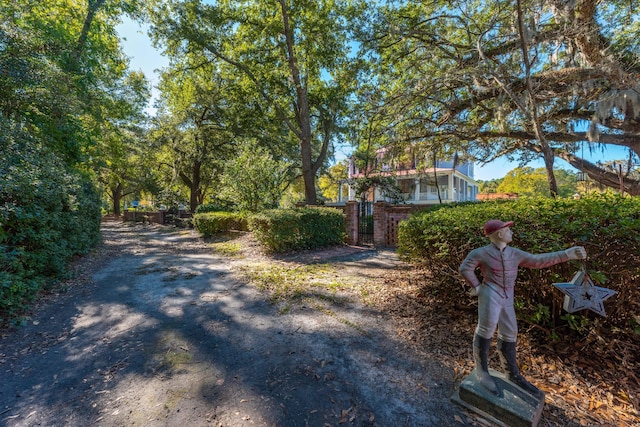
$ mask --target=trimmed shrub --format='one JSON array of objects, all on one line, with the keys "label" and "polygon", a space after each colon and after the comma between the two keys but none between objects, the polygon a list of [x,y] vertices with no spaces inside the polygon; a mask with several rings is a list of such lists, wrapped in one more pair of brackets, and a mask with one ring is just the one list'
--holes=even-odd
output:
[{"label": "trimmed shrub", "polygon": [[247,220],[247,214],[235,212],[206,212],[204,213],[196,213],[193,218],[193,222],[195,229],[205,237],[209,237],[217,233],[231,230],[248,231]]},{"label": "trimmed shrub", "polygon": [[[488,239],[482,235],[482,226],[487,219],[514,220],[512,246],[534,253],[557,251],[576,245],[585,246],[588,256],[586,263],[587,271],[596,285],[605,286],[619,293],[606,302],[607,317],[605,322],[620,327],[636,326],[640,314],[632,302],[640,299],[640,291],[637,284],[640,279],[640,198],[622,197],[611,194],[593,194],[578,200],[560,198],[522,199],[514,201],[475,203],[462,206],[449,206],[417,214],[400,224],[398,252],[403,259],[423,265],[431,271],[434,279],[432,291],[446,294],[447,298],[458,299],[466,287],[457,270],[461,262],[472,249],[488,244]],[[563,295],[551,284],[570,280],[574,272],[581,267],[583,261],[571,261],[548,268],[520,270],[516,287],[516,303],[520,305],[528,318],[552,327],[556,326],[569,317],[561,311]],[[544,312],[550,315],[539,316]]]},{"label": "trimmed shrub", "polygon": [[265,211],[261,213],[253,215],[249,218],[249,228],[254,234],[257,240],[271,252],[283,253],[297,250],[310,249],[340,244],[344,243],[346,236],[344,220],[344,215],[341,211],[331,208],[306,208],[278,209]]}]

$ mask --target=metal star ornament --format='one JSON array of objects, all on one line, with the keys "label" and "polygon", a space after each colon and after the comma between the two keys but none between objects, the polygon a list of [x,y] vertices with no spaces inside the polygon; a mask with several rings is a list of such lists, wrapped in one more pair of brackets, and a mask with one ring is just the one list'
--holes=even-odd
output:
[{"label": "metal star ornament", "polygon": [[617,292],[613,290],[596,286],[595,285],[584,269],[575,273],[571,281],[567,283],[554,283],[553,285],[565,294],[563,309],[570,313],[585,309],[590,310],[606,318],[605,310],[603,302]]}]

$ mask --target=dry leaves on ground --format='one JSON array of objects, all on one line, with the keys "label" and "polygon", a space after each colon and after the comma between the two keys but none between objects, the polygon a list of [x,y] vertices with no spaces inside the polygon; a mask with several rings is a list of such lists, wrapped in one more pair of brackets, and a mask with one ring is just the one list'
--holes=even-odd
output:
[{"label": "dry leaves on ground", "polygon": [[[640,384],[636,373],[640,371],[640,340],[620,334],[575,342],[564,341],[539,346],[534,335],[525,330],[520,332],[518,346],[518,356],[523,374],[546,393],[546,403],[541,425],[556,426],[608,426],[631,427],[640,425]],[[476,320],[475,306],[464,306],[453,301],[442,301],[438,294],[427,295],[430,278],[428,272],[418,269],[410,269],[388,276],[384,285],[377,285],[375,300],[395,319],[398,333],[412,343],[426,357],[434,357],[451,367],[460,381],[473,370],[471,343]],[[499,369],[497,355],[493,354],[492,367]]]}]

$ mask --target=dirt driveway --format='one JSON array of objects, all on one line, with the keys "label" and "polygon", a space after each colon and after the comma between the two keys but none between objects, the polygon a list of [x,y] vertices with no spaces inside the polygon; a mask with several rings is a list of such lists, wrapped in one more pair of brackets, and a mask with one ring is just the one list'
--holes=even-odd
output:
[{"label": "dirt driveway", "polygon": [[[155,226],[131,226],[113,222],[103,224],[104,244],[79,267],[77,278],[68,282],[66,291],[43,299],[20,328],[3,332],[0,341],[0,426],[340,426],[461,426],[470,418],[449,399],[455,387],[453,371],[436,360],[422,360],[396,335],[389,319],[367,300],[366,286],[379,282],[386,274],[404,268],[393,252],[347,247],[277,259],[258,254],[220,254],[194,233]],[[291,298],[276,298],[249,279],[276,265],[280,267],[322,264],[318,270],[307,270],[307,281],[320,276],[331,276],[333,285],[304,287]],[[286,284],[289,278],[274,278]]]}]

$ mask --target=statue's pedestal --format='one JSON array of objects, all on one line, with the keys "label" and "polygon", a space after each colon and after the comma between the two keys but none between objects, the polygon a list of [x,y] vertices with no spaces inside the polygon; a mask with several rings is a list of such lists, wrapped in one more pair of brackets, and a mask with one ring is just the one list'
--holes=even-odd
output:
[{"label": "statue's pedestal", "polygon": [[517,427],[536,427],[540,420],[545,401],[544,392],[539,396],[529,394],[508,380],[507,375],[490,369],[490,374],[494,378],[500,394],[496,397],[478,383],[474,371],[464,379],[456,393],[452,396],[452,400],[500,426]]}]

